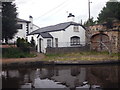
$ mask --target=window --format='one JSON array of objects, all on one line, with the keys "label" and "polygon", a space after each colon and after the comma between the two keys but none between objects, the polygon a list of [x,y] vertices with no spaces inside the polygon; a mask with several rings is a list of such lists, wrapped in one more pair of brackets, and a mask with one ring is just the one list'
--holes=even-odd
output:
[{"label": "window", "polygon": [[96,30],[99,30],[97,27]]},{"label": "window", "polygon": [[49,38],[47,41],[47,47],[51,47],[51,40]]},{"label": "window", "polygon": [[58,38],[55,38],[55,46],[58,47]]},{"label": "window", "polygon": [[23,25],[22,24],[18,24],[18,29],[22,29],[23,27]]},{"label": "window", "polygon": [[74,26],[73,28],[74,32],[79,32],[79,26]]},{"label": "window", "polygon": [[74,36],[75,37],[71,37],[71,45],[80,45],[80,37]]}]

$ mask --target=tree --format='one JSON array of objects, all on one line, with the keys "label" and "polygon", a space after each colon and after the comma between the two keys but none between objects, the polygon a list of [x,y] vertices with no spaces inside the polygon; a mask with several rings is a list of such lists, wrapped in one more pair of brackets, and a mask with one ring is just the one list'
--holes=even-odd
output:
[{"label": "tree", "polygon": [[113,22],[111,21],[118,19],[116,20],[120,20],[120,2],[119,2],[116,0],[114,0],[114,3],[113,0],[111,0],[107,2],[105,7],[103,7],[103,8],[98,16],[98,23],[100,23],[107,22],[108,26],[112,26],[110,24]]},{"label": "tree", "polygon": [[2,40],[5,40],[5,43],[8,43],[8,40],[13,38],[14,36],[17,32],[17,18],[16,20],[17,14],[16,9],[16,5],[11,2],[2,2],[2,8],[3,6],[2,11]]},{"label": "tree", "polygon": [[93,20],[93,16],[92,18],[89,19],[91,20],[87,20],[84,24],[84,26],[87,26],[85,27],[90,26],[97,24],[95,23],[97,22]]}]

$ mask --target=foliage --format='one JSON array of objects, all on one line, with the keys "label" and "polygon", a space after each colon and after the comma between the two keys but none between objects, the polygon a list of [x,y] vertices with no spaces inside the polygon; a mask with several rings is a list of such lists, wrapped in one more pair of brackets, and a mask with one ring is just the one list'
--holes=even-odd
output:
[{"label": "foliage", "polygon": [[98,23],[102,23],[107,22],[108,28],[111,28],[110,25],[111,27],[111,23],[112,21],[118,19],[116,20],[120,20],[120,2],[119,2],[116,0],[116,2],[111,2],[111,0],[107,2],[105,7],[103,7],[103,8],[98,16]]},{"label": "foliage", "polygon": [[32,57],[36,56],[34,54],[30,54],[22,51],[21,49],[17,48],[3,48],[2,51],[2,57],[5,58],[21,58]]},{"label": "foliage", "polygon": [[91,20],[87,20],[84,24],[84,26],[87,26],[85,27],[90,26],[97,24],[95,23],[97,22],[93,20],[93,16],[92,18],[89,19]]},{"label": "foliage", "polygon": [[19,38],[18,37],[17,41],[16,45],[17,43],[17,47],[19,47],[22,51],[26,52],[30,52],[30,45],[26,40],[22,38],[23,39]]},{"label": "foliage", "polygon": [[11,3],[13,2],[2,2],[2,40],[5,40],[6,43],[8,43],[8,40],[13,38],[14,36],[17,32],[17,21],[16,16],[17,18],[16,5],[14,4]]}]

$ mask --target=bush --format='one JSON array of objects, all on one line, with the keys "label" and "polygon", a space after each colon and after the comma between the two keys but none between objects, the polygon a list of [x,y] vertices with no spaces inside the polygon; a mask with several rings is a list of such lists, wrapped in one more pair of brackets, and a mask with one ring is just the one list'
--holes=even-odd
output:
[{"label": "bush", "polygon": [[2,57],[5,58],[21,58],[32,57],[36,56],[34,54],[30,54],[26,52],[24,52],[19,48],[3,48],[2,51]]},{"label": "bush", "polygon": [[31,43],[31,47],[35,47],[35,41],[33,37],[32,38],[30,42],[31,42],[30,45]]},{"label": "bush", "polygon": [[17,40],[17,47],[18,47],[24,52],[30,53],[30,43],[26,41],[26,40],[22,38],[23,39],[19,38]]}]

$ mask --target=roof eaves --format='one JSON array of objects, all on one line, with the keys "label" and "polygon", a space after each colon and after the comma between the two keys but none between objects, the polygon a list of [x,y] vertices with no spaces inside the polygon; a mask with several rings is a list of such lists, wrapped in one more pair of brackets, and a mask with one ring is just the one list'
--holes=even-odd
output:
[{"label": "roof eaves", "polygon": [[24,22],[29,23],[31,22],[23,19],[17,18],[18,23],[19,22]]}]

